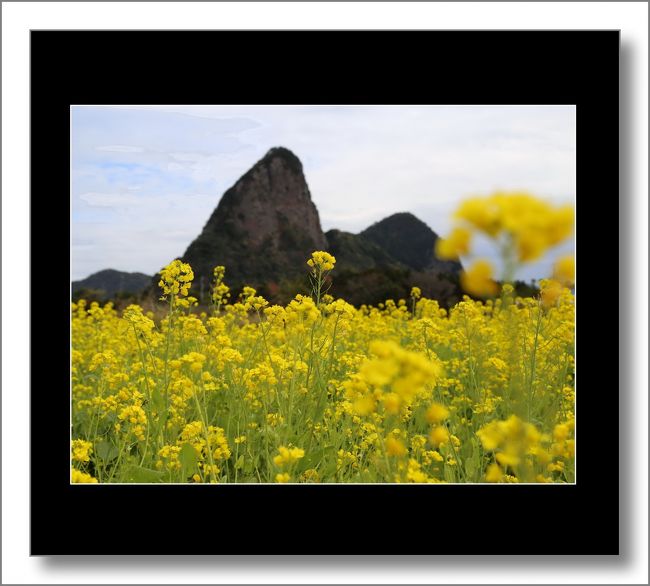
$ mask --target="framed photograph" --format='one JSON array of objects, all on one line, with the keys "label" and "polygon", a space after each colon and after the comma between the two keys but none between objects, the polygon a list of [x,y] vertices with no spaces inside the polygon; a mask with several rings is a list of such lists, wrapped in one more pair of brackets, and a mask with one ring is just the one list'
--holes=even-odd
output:
[{"label": "framed photograph", "polygon": [[[617,307],[618,288],[601,280],[602,251],[618,245],[618,31],[219,31],[33,31],[31,35],[32,228],[31,555],[108,554],[339,554],[618,554],[618,367],[605,340],[607,307]],[[60,528],[75,518],[101,514],[106,521],[86,539],[61,539]],[[46,347],[57,359],[41,356],[45,331],[70,332]],[[43,264],[37,252],[44,246],[56,263],[43,284]],[[45,329],[42,287],[52,296]],[[616,255],[607,255],[608,272],[617,274]]]}]

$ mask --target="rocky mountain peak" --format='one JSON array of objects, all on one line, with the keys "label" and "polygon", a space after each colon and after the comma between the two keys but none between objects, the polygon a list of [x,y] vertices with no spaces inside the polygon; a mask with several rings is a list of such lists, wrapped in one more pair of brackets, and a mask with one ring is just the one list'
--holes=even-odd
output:
[{"label": "rocky mountain peak", "polygon": [[271,149],[225,193],[201,233],[189,246],[182,258],[193,266],[197,281],[204,278],[204,284],[208,287],[214,265],[226,265],[227,279],[235,285],[244,283],[257,286],[277,280],[279,276],[288,277],[304,273],[304,263],[312,251],[327,248],[327,240],[321,228],[318,212],[312,200],[300,160],[289,150],[283,147],[276,147]]},{"label": "rocky mountain peak", "polygon": [[261,161],[262,163],[271,164],[273,160],[278,159],[293,170],[296,174],[303,174],[303,169],[302,164],[298,157],[290,150],[284,147],[272,147],[266,154]]}]

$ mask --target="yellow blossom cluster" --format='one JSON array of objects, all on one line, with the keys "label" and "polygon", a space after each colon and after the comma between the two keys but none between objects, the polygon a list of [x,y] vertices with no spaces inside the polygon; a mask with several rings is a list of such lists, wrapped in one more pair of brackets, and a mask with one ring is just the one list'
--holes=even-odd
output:
[{"label": "yellow blossom cluster", "polygon": [[333,270],[336,260],[332,255],[326,252],[322,251],[316,251],[312,253],[311,258],[307,261],[307,265],[312,268],[313,272],[325,272]]},{"label": "yellow blossom cluster", "polygon": [[540,258],[547,249],[560,243],[572,233],[574,224],[574,216],[573,207],[569,205],[555,206],[541,199],[524,192],[497,192],[490,196],[466,199],[456,211],[456,219],[464,222],[467,227],[481,232],[490,237],[495,238],[504,234],[513,240],[519,261],[530,261]]},{"label": "yellow blossom cluster", "polygon": [[216,307],[218,309],[227,303],[230,297],[230,287],[223,282],[225,275],[225,266],[216,266],[213,271],[213,285],[211,298],[213,303]]},{"label": "yellow blossom cluster", "polygon": [[160,279],[159,283],[164,295],[170,295],[187,296],[194,278],[194,274],[190,265],[179,260],[174,260],[160,271]]},{"label": "yellow blossom cluster", "polygon": [[[551,248],[561,243],[572,235],[574,227],[574,211],[571,205],[555,206],[526,192],[496,192],[489,196],[469,198],[462,202],[455,214],[457,224],[446,239],[438,239],[435,244],[435,254],[442,260],[456,260],[471,253],[471,245],[475,232],[493,240],[504,253],[505,272],[504,281],[511,281],[519,264],[538,260]],[[494,280],[494,266],[485,259],[478,259],[462,274],[461,283],[466,292],[477,297],[492,297],[498,293],[498,287]],[[571,286],[573,282],[574,268],[572,256],[557,261],[554,278],[562,285]]]},{"label": "yellow blossom cluster", "polygon": [[357,373],[343,384],[347,397],[351,402],[351,410],[360,416],[367,416],[375,412],[379,403],[388,414],[394,415],[409,407],[419,395],[427,396],[432,386],[441,373],[442,369],[438,362],[419,353],[406,350],[393,341],[376,340],[370,343],[369,352],[372,357],[364,362]]},{"label": "yellow blossom cluster", "polygon": [[98,480],[87,473],[78,470],[74,468],[71,468],[71,483],[98,483]]},{"label": "yellow blossom cluster", "polygon": [[273,459],[274,464],[277,466],[282,466],[290,464],[304,457],[304,450],[299,448],[294,447],[290,448],[281,445],[278,449],[278,454]]}]

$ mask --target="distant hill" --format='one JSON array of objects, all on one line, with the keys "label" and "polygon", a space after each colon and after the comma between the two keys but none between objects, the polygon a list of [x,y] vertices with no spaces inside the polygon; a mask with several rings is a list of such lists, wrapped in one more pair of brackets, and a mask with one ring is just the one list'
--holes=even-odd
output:
[{"label": "distant hill", "polygon": [[[390,298],[407,298],[413,285],[420,287],[426,296],[437,299],[444,305],[455,303],[461,296],[459,282],[460,264],[440,261],[433,257],[433,248],[429,257],[419,251],[417,247],[409,247],[409,232],[421,241],[434,242],[438,238],[426,225],[411,214],[397,214],[356,235],[332,229],[326,233],[328,249],[337,259],[331,294],[342,297],[354,304],[376,304]],[[398,246],[401,241],[406,242],[406,252]]]},{"label": "distant hill", "polygon": [[327,250],[337,258],[336,273],[343,271],[364,271],[389,267],[396,268],[404,268],[402,264],[393,257],[384,249],[373,242],[359,235],[334,229],[326,231],[327,245]]},{"label": "distant hill", "polygon": [[400,212],[392,215],[372,225],[360,233],[360,236],[374,243],[385,251],[395,259],[407,266],[418,271],[426,271],[441,272],[453,275],[458,274],[462,268],[459,262],[439,260],[434,253],[434,248],[438,237],[429,226],[412,214],[407,212]]},{"label": "distant hill", "polygon": [[95,298],[99,300],[106,300],[122,295],[137,295],[141,293],[150,286],[152,277],[145,274],[136,272],[132,273],[120,271],[112,269],[106,269],[93,274],[82,280],[71,282],[73,300],[82,296]]}]

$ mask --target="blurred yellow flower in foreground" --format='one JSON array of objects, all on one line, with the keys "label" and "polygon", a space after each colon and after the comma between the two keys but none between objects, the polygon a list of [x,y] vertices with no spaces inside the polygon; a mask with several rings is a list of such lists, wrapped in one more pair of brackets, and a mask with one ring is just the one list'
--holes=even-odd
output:
[{"label": "blurred yellow flower in foreground", "polygon": [[466,292],[479,297],[485,297],[497,295],[498,287],[492,278],[493,274],[493,266],[487,260],[478,260],[468,269],[461,274],[461,285]]},{"label": "blurred yellow flower in foreground", "polygon": [[438,239],[436,242],[436,254],[440,259],[447,260],[455,260],[461,255],[468,254],[470,249],[471,233],[469,230],[463,227],[456,227],[446,239]]},{"label": "blurred yellow flower in foreground", "polygon": [[573,286],[575,278],[575,260],[573,256],[566,256],[559,259],[555,264],[554,269],[553,278],[565,286],[569,287]]},{"label": "blurred yellow flower in foreground", "polygon": [[[455,214],[457,224],[447,238],[436,240],[435,255],[442,260],[457,260],[459,256],[471,254],[470,245],[474,233],[479,233],[493,240],[498,245],[504,264],[503,280],[507,282],[513,280],[518,264],[534,261],[542,257],[548,249],[559,244],[572,234],[574,227],[574,211],[571,205],[555,206],[526,192],[497,192],[485,197],[473,197],[462,202]],[[496,295],[496,287],[491,281],[493,272],[486,261],[477,261],[462,277],[463,286],[468,293],[481,297]],[[574,266],[569,256],[557,262],[554,278],[564,286],[571,286],[573,282]]]}]

